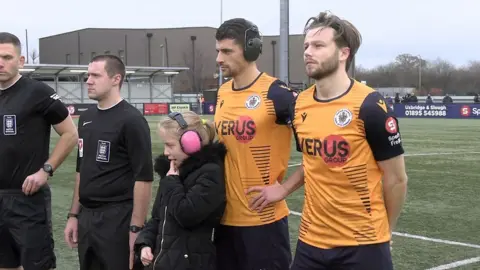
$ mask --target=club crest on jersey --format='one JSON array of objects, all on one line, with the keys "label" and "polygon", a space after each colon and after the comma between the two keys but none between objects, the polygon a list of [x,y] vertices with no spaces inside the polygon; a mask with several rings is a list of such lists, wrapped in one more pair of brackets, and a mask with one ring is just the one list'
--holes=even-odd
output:
[{"label": "club crest on jersey", "polygon": [[248,97],[245,103],[245,107],[248,109],[255,109],[260,105],[261,101],[261,97],[259,95],[255,94]]},{"label": "club crest on jersey", "polygon": [[108,163],[109,162],[110,154],[110,149],[111,143],[108,141],[99,140],[97,146],[97,148],[96,161]]},{"label": "club crest on jersey", "polygon": [[337,126],[341,127],[345,127],[352,121],[353,117],[352,113],[347,109],[341,109],[337,111],[334,117],[334,122]]},{"label": "club crest on jersey", "polygon": [[3,133],[5,136],[9,136],[16,135],[17,133],[17,128],[16,115],[4,115],[3,118]]}]

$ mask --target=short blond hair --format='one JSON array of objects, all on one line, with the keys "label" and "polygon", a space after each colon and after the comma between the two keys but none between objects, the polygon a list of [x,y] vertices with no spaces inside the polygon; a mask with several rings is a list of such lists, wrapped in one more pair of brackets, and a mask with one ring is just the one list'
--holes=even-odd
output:
[{"label": "short blond hair", "polygon": [[158,127],[160,129],[164,129],[168,133],[173,135],[179,139],[181,134],[186,130],[192,130],[196,131],[199,135],[202,141],[202,146],[206,145],[214,141],[216,136],[215,126],[214,126],[213,122],[203,119],[197,114],[191,111],[187,111],[182,113],[181,114],[187,124],[188,125],[186,129],[182,129],[177,122],[169,117],[165,117],[159,122]]}]

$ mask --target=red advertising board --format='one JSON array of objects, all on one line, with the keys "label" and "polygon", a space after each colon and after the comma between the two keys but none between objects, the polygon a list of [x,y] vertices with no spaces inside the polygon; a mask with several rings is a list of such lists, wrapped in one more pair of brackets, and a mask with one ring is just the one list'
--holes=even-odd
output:
[{"label": "red advertising board", "polygon": [[145,103],[144,106],[144,115],[157,115],[168,114],[168,104],[164,103]]}]

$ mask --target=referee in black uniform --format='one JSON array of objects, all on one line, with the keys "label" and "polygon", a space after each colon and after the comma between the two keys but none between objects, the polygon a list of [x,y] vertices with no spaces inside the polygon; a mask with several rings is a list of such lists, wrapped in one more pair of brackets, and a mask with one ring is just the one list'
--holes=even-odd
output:
[{"label": "referee in black uniform", "polygon": [[[3,32],[0,36],[0,115],[1,121],[0,144],[0,269],[15,269],[23,266],[23,270],[44,270],[56,268],[56,259],[54,253],[54,245],[51,229],[51,195],[47,180],[61,164],[75,146],[78,138],[77,130],[66,108],[53,89],[41,82],[24,77],[19,74],[19,69],[23,66],[25,58],[21,55],[21,44],[18,38],[12,34]],[[53,151],[49,157],[51,126],[61,136]]]},{"label": "referee in black uniform", "polygon": [[123,270],[132,269],[133,253],[133,244],[146,219],[151,196],[151,184],[153,180],[153,167],[150,130],[148,123],[140,111],[121,98],[120,89],[126,73],[124,64],[117,56],[103,55],[94,58],[89,65],[87,85],[89,98],[97,101],[98,105],[96,109],[86,111],[80,116],[78,124],[79,137],[76,182],[72,205],[65,230],[65,241],[72,247],[78,246],[78,251],[81,270]]}]

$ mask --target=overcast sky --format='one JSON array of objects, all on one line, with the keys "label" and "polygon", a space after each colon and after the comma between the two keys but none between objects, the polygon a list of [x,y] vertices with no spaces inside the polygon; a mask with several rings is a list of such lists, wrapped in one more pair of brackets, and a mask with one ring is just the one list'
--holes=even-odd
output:
[{"label": "overcast sky", "polygon": [[[365,67],[372,67],[390,62],[400,53],[408,53],[421,56],[425,59],[443,58],[457,65],[462,65],[471,60],[480,60],[480,18],[478,14],[480,0],[458,0],[454,1],[442,0],[408,0],[398,1],[364,0],[360,1],[350,0],[323,1],[317,0],[290,0],[290,34],[301,33],[306,19],[324,10],[329,10],[355,24],[362,34],[363,43],[359,51],[357,63]],[[15,34],[25,41],[25,29],[28,29],[30,51],[38,46],[38,38],[84,28],[156,28],[198,26],[208,26],[217,27],[220,23],[220,0],[191,0],[169,1],[142,0],[128,1],[121,5],[121,0],[86,0],[69,2],[62,0],[23,0],[18,2],[10,1],[2,1],[0,19],[1,31],[7,31]],[[243,17],[255,22],[264,35],[279,35],[280,19],[280,0],[232,0],[223,0],[223,20],[235,17]]]}]

